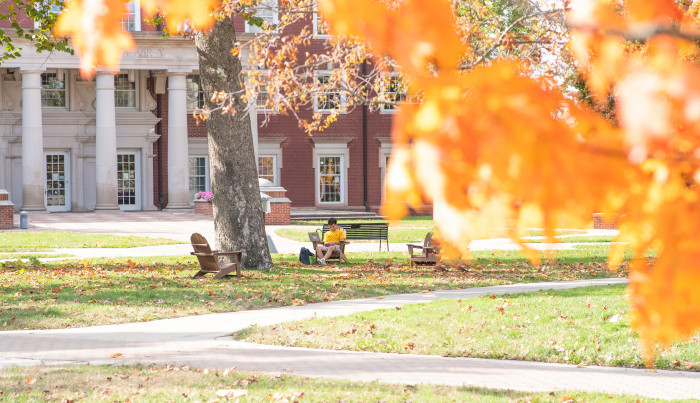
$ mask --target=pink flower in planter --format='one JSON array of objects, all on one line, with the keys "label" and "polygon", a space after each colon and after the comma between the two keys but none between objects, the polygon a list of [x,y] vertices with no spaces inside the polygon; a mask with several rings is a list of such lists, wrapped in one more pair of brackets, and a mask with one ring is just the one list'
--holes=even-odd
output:
[{"label": "pink flower in planter", "polygon": [[213,197],[213,196],[212,192],[199,192],[195,194],[195,200],[200,201],[211,201]]}]

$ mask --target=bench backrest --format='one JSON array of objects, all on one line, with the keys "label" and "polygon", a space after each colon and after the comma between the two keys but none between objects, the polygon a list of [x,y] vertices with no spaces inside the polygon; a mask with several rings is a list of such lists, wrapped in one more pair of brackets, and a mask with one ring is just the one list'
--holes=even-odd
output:
[{"label": "bench backrest", "polygon": [[[338,223],[338,226],[344,230],[346,234],[346,239],[350,240],[357,239],[357,240],[364,239],[388,239],[388,223],[384,222],[377,222],[375,223]],[[329,224],[324,224],[321,233],[321,240],[324,234],[329,231]]]}]

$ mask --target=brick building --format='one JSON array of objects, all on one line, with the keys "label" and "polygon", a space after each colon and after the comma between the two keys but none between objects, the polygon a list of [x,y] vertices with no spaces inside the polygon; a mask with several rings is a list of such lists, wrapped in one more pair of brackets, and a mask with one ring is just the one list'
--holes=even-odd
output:
[{"label": "brick building", "polygon": [[[73,211],[191,209],[194,192],[211,190],[209,179],[206,126],[196,124],[191,113],[203,100],[199,82],[197,57],[193,42],[181,37],[162,38],[157,28],[146,24],[139,13],[138,0],[130,2],[131,12],[123,17],[123,28],[132,32],[138,50],[124,54],[117,76],[99,69],[92,80],[82,80],[78,72],[79,58],[62,52],[36,53],[30,44],[20,38],[14,42],[22,47],[22,56],[0,66],[0,188],[7,189],[17,211]],[[260,176],[285,189],[293,207],[317,207],[327,209],[378,210],[383,197],[383,182],[391,146],[390,134],[391,109],[373,112],[360,108],[343,115],[322,134],[308,136],[292,116],[272,114],[264,126],[263,114],[273,113],[251,107],[251,123],[256,149]],[[249,27],[241,20],[236,22],[243,43],[255,33],[255,27]],[[320,49],[327,37],[318,29],[312,48]],[[26,19],[21,23],[30,28],[34,22]],[[325,106],[317,102],[314,109],[322,111]],[[313,110],[301,112],[310,116]],[[0,23],[0,29],[9,25]]]}]

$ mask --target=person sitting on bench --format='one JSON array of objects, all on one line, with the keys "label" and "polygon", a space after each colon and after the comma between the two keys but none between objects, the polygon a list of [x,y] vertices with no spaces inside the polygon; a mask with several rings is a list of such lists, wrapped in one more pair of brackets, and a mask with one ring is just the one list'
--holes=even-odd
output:
[{"label": "person sitting on bench", "polygon": [[326,265],[326,259],[331,256],[334,250],[341,251],[340,247],[341,241],[346,240],[346,234],[342,228],[338,227],[336,218],[332,217],[328,219],[329,231],[324,234],[323,244],[319,244],[316,249],[317,256],[324,256],[318,260],[322,265]]}]

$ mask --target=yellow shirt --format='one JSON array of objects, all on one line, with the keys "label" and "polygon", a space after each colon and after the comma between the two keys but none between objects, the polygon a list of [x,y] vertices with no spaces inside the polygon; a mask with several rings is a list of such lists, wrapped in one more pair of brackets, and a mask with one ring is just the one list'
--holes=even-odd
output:
[{"label": "yellow shirt", "polygon": [[324,243],[331,242],[337,242],[346,238],[346,235],[344,231],[340,230],[335,230],[337,231],[330,231],[325,233],[324,236]]}]

